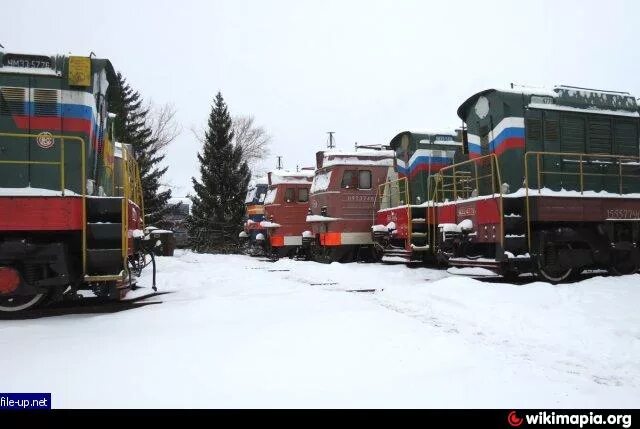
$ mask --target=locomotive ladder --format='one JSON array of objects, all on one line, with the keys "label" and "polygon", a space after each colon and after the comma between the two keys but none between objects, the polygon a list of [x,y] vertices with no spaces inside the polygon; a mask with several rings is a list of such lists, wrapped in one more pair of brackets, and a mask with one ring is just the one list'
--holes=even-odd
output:
[{"label": "locomotive ladder", "polygon": [[91,196],[86,199],[86,223],[87,237],[85,275],[85,282],[119,282],[126,285],[126,276],[131,277],[128,263],[130,251],[129,220],[129,208],[131,203],[135,204],[140,208],[142,228],[144,228],[144,214],[142,191],[140,187],[139,172],[135,159],[123,148],[122,187],[114,187],[114,193],[118,196],[108,197],[99,197]]}]

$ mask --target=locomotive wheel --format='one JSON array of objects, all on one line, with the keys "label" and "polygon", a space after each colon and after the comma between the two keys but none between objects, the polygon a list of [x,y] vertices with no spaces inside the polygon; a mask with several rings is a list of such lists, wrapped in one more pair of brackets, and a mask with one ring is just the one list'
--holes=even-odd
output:
[{"label": "locomotive wheel", "polygon": [[16,312],[26,310],[34,307],[43,301],[45,297],[44,292],[39,294],[31,295],[21,295],[3,298],[0,297],[0,313],[5,312]]},{"label": "locomotive wheel", "polygon": [[564,247],[570,249],[572,247],[568,244],[561,245],[559,246],[552,243],[548,243],[543,247],[541,249],[541,254],[543,258],[538,257],[536,264],[538,274],[544,279],[552,283],[556,283],[561,282],[570,277],[573,272],[573,268],[568,268],[561,266],[558,262],[558,249]]},{"label": "locomotive wheel", "polygon": [[611,255],[611,259],[609,268],[609,272],[613,275],[619,276],[622,275],[629,275],[634,273],[638,271],[638,263],[633,260],[631,251],[617,250],[619,251],[613,251]]}]

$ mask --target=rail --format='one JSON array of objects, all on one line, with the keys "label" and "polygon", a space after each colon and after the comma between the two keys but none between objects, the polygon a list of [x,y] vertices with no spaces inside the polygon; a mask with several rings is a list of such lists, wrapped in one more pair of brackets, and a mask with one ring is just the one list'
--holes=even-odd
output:
[{"label": "rail", "polygon": [[[534,151],[525,153],[525,179],[524,183],[525,191],[525,200],[527,216],[527,234],[529,251],[531,251],[531,228],[530,197],[532,193],[541,195],[545,186],[545,179],[551,176],[560,178],[559,184],[562,189],[570,191],[579,191],[581,196],[586,191],[606,191],[607,186],[605,178],[615,179],[616,186],[611,186],[613,182],[609,182],[609,190],[615,189],[617,194],[621,195],[625,194],[625,179],[634,178],[634,184],[640,193],[640,174],[628,174],[630,169],[636,171],[640,170],[640,157],[636,156],[601,154],[569,153],[565,152],[547,152]],[[595,186],[591,189],[585,189],[585,180],[590,178],[602,178],[601,186]],[[599,167],[602,172],[605,168],[610,171],[600,173],[589,171],[594,167]],[[544,161],[552,161],[553,169],[548,169]],[[563,169],[564,165],[573,167],[567,171]],[[578,180],[564,180],[568,177]],[[547,157],[554,157],[555,159],[548,160]],[[535,183],[531,180],[535,174]],[[569,189],[575,186],[579,189]],[[531,172],[531,165],[535,171]]]},{"label": "rail", "polygon": [[[60,140],[60,161],[40,161],[8,160],[0,160],[0,164],[48,165],[57,165],[60,170],[60,187],[61,195],[64,196],[66,188],[65,165],[65,140],[79,142],[81,147],[81,181],[80,185],[82,202],[82,260],[83,274],[86,273],[86,234],[87,236],[86,225],[86,151],[84,139],[78,136],[52,135],[47,135],[46,138],[56,139]],[[13,133],[0,133],[0,137],[11,138],[23,138],[27,139],[32,138],[37,139],[43,136],[35,134]]]},{"label": "rail", "polygon": [[408,178],[403,177],[398,179],[392,180],[378,185],[378,191],[377,195],[380,201],[380,209],[386,209],[405,205],[411,203],[409,192]]}]

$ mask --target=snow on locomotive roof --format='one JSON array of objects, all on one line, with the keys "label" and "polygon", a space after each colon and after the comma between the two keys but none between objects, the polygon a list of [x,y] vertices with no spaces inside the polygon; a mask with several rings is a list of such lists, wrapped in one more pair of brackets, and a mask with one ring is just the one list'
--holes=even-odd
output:
[{"label": "snow on locomotive roof", "polygon": [[[40,196],[44,197],[51,196],[62,196],[61,191],[41,188],[24,187],[22,188],[0,188],[0,196]],[[64,192],[65,196],[80,196],[75,192],[66,188]]]},{"label": "snow on locomotive roof", "polygon": [[56,76],[60,76],[61,72],[48,68],[27,68],[7,66],[0,66],[0,73],[11,73],[32,74],[43,75]]},{"label": "snow on locomotive roof", "polygon": [[310,184],[315,172],[311,170],[292,171],[281,169],[277,170],[274,170],[269,173],[270,180],[270,184],[274,185],[286,183],[291,184]]},{"label": "snow on locomotive roof", "polygon": [[[506,88],[496,87],[483,90],[472,95],[461,104],[457,111],[458,116],[463,119],[473,104],[483,96],[493,92],[500,92],[530,96],[532,104],[530,107],[579,112],[584,112],[637,117],[638,104],[633,96],[626,92],[603,90],[562,85],[557,85],[552,88],[544,88],[512,85]],[[540,99],[535,99],[537,95]]]},{"label": "snow on locomotive roof", "polygon": [[399,134],[407,133],[418,134],[422,134],[432,136],[451,136],[456,137],[457,135],[455,129],[449,129],[445,130],[443,129],[441,130],[406,130],[395,134]]},{"label": "snow on locomotive roof", "polygon": [[580,108],[568,106],[554,104],[540,103],[529,103],[528,108],[562,111],[575,112],[586,113],[601,114],[632,117],[638,118],[640,115],[637,111],[601,109],[593,107]]},{"label": "snow on locomotive roof", "polygon": [[482,92],[492,91],[493,90],[501,92],[528,95],[537,95],[554,97],[558,96],[557,92],[552,88],[529,86],[519,85],[515,85],[512,87],[497,87],[488,89]]},{"label": "snow on locomotive roof", "polygon": [[317,167],[321,168],[338,165],[360,165],[393,166],[393,163],[395,152],[391,150],[371,150],[345,151],[337,149],[333,149],[321,152],[322,154],[322,159],[321,164]]}]

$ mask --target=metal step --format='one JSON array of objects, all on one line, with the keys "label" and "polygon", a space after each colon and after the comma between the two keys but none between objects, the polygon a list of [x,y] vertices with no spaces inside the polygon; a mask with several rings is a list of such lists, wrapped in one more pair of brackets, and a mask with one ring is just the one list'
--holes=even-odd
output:
[{"label": "metal step", "polygon": [[100,249],[119,248],[122,244],[122,223],[87,223],[87,248]]},{"label": "metal step", "polygon": [[457,258],[449,258],[448,262],[450,266],[461,267],[479,267],[484,268],[495,269],[501,266],[501,262],[494,259],[478,258],[479,259]]},{"label": "metal step", "polygon": [[122,203],[123,199],[119,197],[89,197],[86,199],[87,203],[87,221],[92,223],[97,222],[103,222],[116,223],[121,222],[122,216]]},{"label": "metal step", "polygon": [[513,216],[505,214],[503,219],[504,229],[507,234],[518,234],[523,233],[526,229],[526,225],[525,218],[521,216]]},{"label": "metal step", "polygon": [[122,250],[119,248],[113,248],[109,249],[87,249],[87,270],[86,274],[90,276],[119,275],[123,268],[123,261]]},{"label": "metal step", "polygon": [[504,245],[504,249],[511,252],[515,254],[524,254],[528,247],[527,239],[525,234],[521,234],[519,235],[505,235]]}]

